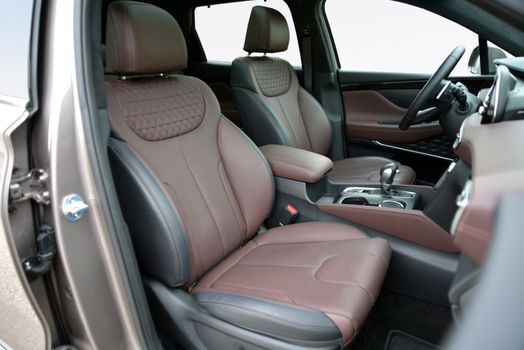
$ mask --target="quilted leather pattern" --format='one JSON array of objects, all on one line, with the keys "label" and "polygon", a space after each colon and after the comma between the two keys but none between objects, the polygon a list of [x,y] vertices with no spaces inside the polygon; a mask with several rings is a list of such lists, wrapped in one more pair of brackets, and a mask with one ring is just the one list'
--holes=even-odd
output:
[{"label": "quilted leather pattern", "polygon": [[271,97],[281,95],[288,91],[291,84],[291,74],[289,64],[283,60],[265,57],[254,60],[251,63],[259,88],[265,96]]},{"label": "quilted leather pattern", "polygon": [[188,80],[174,77],[163,79],[140,79],[119,82],[111,85],[113,89],[119,90],[116,96],[123,118],[136,135],[147,141],[158,141],[176,137],[192,131],[200,125],[203,119],[205,110],[205,103],[204,98],[197,85]]}]

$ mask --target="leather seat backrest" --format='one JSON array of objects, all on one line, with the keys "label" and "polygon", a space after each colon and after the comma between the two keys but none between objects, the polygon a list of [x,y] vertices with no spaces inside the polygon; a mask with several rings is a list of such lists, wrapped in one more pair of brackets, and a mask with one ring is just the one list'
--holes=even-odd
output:
[{"label": "leather seat backrest", "polygon": [[186,66],[187,55],[184,37],[176,21],[169,13],[155,6],[138,2],[120,1],[109,5],[107,28],[107,72],[126,78],[106,82],[108,113],[113,131],[119,137],[110,141],[110,153],[115,180],[125,218],[130,228],[139,262],[144,273],[172,286],[189,286],[198,280],[202,275],[252,236],[270,212],[273,201],[273,177],[264,157],[246,136],[221,115],[217,100],[207,85],[198,79],[181,75],[168,75],[169,72],[183,70]]},{"label": "leather seat backrest", "polygon": [[265,54],[257,57],[250,56],[238,58],[233,61],[231,71],[231,82],[235,98],[244,126],[248,133],[259,146],[267,144],[280,144],[299,148],[326,155],[330,149],[331,141],[331,126],[320,104],[305,90],[300,86],[297,76],[293,68],[287,61],[277,58],[267,57],[266,53],[286,51],[289,41],[289,29],[286,21],[282,14],[273,9],[261,6],[255,6],[252,10],[248,25],[244,49],[250,54],[254,52]]}]

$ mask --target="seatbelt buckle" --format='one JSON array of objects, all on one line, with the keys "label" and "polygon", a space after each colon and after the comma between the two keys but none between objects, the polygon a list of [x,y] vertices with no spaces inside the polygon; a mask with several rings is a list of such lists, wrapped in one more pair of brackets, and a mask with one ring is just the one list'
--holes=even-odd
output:
[{"label": "seatbelt buckle", "polygon": [[299,214],[299,212],[295,207],[288,203],[284,207],[281,212],[278,219],[278,223],[281,227],[282,226],[288,225],[294,223]]}]

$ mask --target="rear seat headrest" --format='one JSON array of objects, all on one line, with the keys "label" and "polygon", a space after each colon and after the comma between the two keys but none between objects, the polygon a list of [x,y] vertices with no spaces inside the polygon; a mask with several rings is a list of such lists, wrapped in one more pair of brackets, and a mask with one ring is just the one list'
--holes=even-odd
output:
[{"label": "rear seat headrest", "polygon": [[142,75],[168,73],[187,68],[187,49],[183,34],[176,20],[167,12],[153,5],[131,1],[117,1],[109,5],[107,18],[106,35],[106,72],[118,75]]},{"label": "rear seat headrest", "polygon": [[256,52],[261,53],[273,53],[287,50],[289,43],[289,29],[286,20],[282,14],[274,9],[261,6],[256,6],[252,9],[249,21],[244,46],[244,50],[250,53]]}]

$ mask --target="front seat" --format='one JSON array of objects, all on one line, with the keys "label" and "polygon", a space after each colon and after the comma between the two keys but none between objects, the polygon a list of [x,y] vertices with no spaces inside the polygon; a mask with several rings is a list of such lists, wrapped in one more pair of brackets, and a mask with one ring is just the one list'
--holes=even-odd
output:
[{"label": "front seat", "polygon": [[[248,24],[244,48],[249,53],[264,53],[262,57],[242,57],[234,60],[231,69],[231,82],[236,103],[245,129],[259,147],[268,144],[278,144],[300,148],[325,155],[329,152],[332,136],[331,126],[320,104],[304,89],[299,84],[297,76],[291,65],[286,61],[278,58],[268,57],[264,54],[286,51],[289,43],[289,29],[285,18],[276,10],[261,6],[254,6]],[[335,183],[346,184],[375,184],[379,182],[379,172],[381,167],[393,161],[382,157],[356,157],[336,161],[328,179]],[[412,169],[406,166],[400,166],[394,183],[409,184],[414,183],[416,175]]]},{"label": "front seat", "polygon": [[333,349],[347,346],[361,328],[378,295],[388,267],[391,251],[387,241],[379,238],[369,238],[356,228],[338,223],[318,222],[302,223],[271,229],[262,234],[255,235],[272,208],[274,199],[273,176],[264,157],[250,140],[220,113],[218,101],[205,83],[192,77],[168,73],[186,69],[187,54],[184,37],[175,19],[167,12],[152,5],[135,2],[120,1],[109,4],[106,29],[107,71],[121,79],[106,81],[108,113],[113,131],[109,144],[110,160],[121,207],[132,237],[137,258],[144,278],[153,316],[160,332],[188,349]]}]

